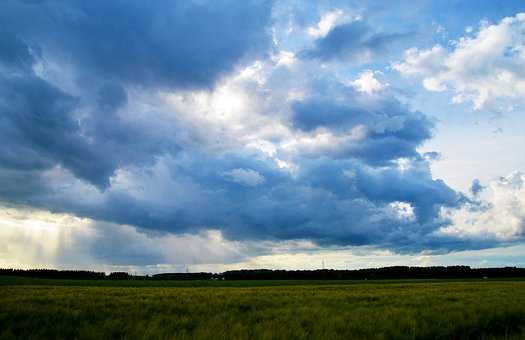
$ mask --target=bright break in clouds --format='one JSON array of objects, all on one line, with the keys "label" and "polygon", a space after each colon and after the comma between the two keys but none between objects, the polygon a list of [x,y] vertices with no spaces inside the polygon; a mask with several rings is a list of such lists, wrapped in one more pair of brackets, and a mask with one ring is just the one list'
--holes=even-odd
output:
[{"label": "bright break in clouds", "polygon": [[277,1],[25,1],[9,0],[0,2],[0,266],[112,267],[125,265],[149,272],[189,264],[211,269],[229,265],[312,267],[312,258],[331,258],[337,266],[353,265],[394,264],[401,259],[447,263],[456,258],[476,265],[485,261],[522,263],[525,216],[525,163],[521,148],[523,143],[525,76],[525,7],[521,1],[446,4],[442,2],[400,3],[330,1],[317,4],[293,0]]}]

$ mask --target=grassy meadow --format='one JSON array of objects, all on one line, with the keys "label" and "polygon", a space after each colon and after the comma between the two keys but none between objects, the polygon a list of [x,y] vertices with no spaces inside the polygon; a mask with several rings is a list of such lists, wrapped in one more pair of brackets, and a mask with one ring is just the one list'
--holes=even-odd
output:
[{"label": "grassy meadow", "polygon": [[0,339],[272,339],[525,339],[525,281],[495,281],[491,280],[445,281],[297,281],[176,282],[172,281],[72,281],[2,278],[0,282]]}]

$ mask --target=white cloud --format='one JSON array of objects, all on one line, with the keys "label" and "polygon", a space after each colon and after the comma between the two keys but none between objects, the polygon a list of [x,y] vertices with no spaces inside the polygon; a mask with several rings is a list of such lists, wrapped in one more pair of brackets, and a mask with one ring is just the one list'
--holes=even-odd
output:
[{"label": "white cloud", "polygon": [[525,249],[523,245],[504,247],[481,250],[453,252],[445,255],[430,254],[422,253],[410,255],[393,253],[389,251],[368,247],[355,247],[339,249],[321,249],[314,247],[310,249],[287,249],[257,256],[249,257],[247,260],[237,263],[223,265],[222,270],[243,269],[257,269],[261,268],[294,270],[301,269],[319,269],[323,267],[331,269],[350,269],[369,268],[389,266],[422,266],[455,265],[459,263],[476,267],[523,266]]},{"label": "white cloud", "polygon": [[446,52],[444,48],[438,45],[436,45],[430,49],[424,50],[420,50],[416,48],[410,48],[405,53],[405,58],[404,62],[393,64],[393,68],[403,74],[408,76],[413,75],[425,75],[439,72],[443,70],[441,63],[446,56]]},{"label": "white cloud", "polygon": [[246,169],[238,168],[234,169],[227,173],[225,175],[233,181],[240,184],[247,186],[254,187],[264,183],[265,179],[260,173],[256,171],[251,169]]},{"label": "white cloud", "polygon": [[379,72],[375,72],[371,70],[366,70],[359,74],[358,78],[351,82],[351,85],[361,92],[364,92],[370,95],[381,90],[385,88],[389,84],[384,84],[377,80],[374,76]]},{"label": "white cloud", "polygon": [[273,54],[271,58],[273,62],[275,62],[276,66],[283,66],[290,67],[294,65],[297,61],[293,52],[285,51],[282,50],[278,52],[280,53]]},{"label": "white cloud", "polygon": [[435,78],[431,77],[429,78],[425,78],[423,81],[423,86],[428,90],[434,92],[442,92],[446,90],[447,90],[447,86],[439,80]]},{"label": "white cloud", "polygon": [[312,133],[297,134],[293,139],[288,140],[284,143],[281,146],[284,152],[310,155],[335,154],[342,152],[347,149],[357,146],[357,144],[365,138],[369,132],[366,126],[362,125],[357,125],[352,128],[342,133],[335,133],[325,128],[318,128]]},{"label": "white cloud", "polygon": [[270,78],[277,67],[285,74],[293,62],[293,56],[285,53],[279,54],[273,62],[256,62],[232,75],[223,79],[213,90],[168,92],[161,95],[161,101],[166,104],[165,110],[170,117],[178,120],[180,125],[184,126],[183,132],[179,132],[177,136],[187,136],[183,144],[204,146],[215,151],[221,151],[235,149],[254,142],[271,139],[288,133],[288,128],[279,120],[267,113],[276,102],[286,97],[287,93],[283,91],[268,92],[274,85],[274,80]]},{"label": "white cloud", "polygon": [[438,233],[442,235],[447,235],[460,238],[485,239],[495,239],[501,241],[514,241],[522,238],[525,231],[525,175],[519,172],[515,172],[505,177],[501,178],[490,185],[490,190],[492,193],[484,207],[478,208],[468,205],[458,210],[451,210],[446,213],[447,217],[452,218],[452,225],[441,229]]},{"label": "white cloud", "polygon": [[321,38],[325,36],[344,16],[344,12],[339,9],[332,11],[328,12],[322,16],[320,20],[316,26],[312,26],[307,29],[307,33],[314,38]]},{"label": "white cloud", "polygon": [[444,91],[448,89],[454,92],[453,103],[471,102],[476,110],[498,100],[522,100],[525,90],[525,13],[520,13],[513,17],[506,17],[496,24],[490,25],[482,22],[478,31],[472,36],[465,36],[456,41],[452,41],[452,50],[447,50],[441,46],[437,45],[430,49],[420,50],[413,48],[406,51],[405,58],[403,62],[393,64],[393,68],[406,76],[420,76],[426,89],[430,91]]},{"label": "white cloud", "polygon": [[403,220],[414,221],[416,218],[414,211],[414,209],[410,203],[398,201],[396,201],[387,205],[387,209],[386,213],[400,220]]}]

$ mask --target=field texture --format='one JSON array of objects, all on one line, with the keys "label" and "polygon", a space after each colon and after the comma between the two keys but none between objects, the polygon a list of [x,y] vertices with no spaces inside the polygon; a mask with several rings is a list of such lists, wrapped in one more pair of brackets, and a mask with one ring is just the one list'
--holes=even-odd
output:
[{"label": "field texture", "polygon": [[[2,279],[0,283],[0,339],[280,339],[525,339],[525,281],[416,282],[383,282],[365,283],[347,282],[336,284],[308,282],[281,282],[203,283],[170,283],[181,287],[171,287],[169,282],[138,283],[122,282],[77,282],[78,286],[72,282]],[[198,287],[182,286],[192,284]]]}]

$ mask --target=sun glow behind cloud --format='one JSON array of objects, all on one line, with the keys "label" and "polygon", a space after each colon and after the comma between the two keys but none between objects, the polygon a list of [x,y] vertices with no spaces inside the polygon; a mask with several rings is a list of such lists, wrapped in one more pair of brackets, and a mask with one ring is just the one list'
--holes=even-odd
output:
[{"label": "sun glow behind cloud", "polygon": [[[246,268],[297,269],[319,269],[323,266],[336,269],[352,269],[378,267],[392,265],[452,265],[460,262],[475,266],[524,265],[525,247],[519,246],[481,251],[466,251],[443,255],[422,254],[416,255],[401,255],[388,251],[362,247],[323,249],[307,241],[269,243],[261,244],[242,244],[225,240],[219,231],[211,231],[198,235],[144,234],[129,226],[98,225],[93,221],[64,214],[53,214],[45,211],[23,210],[4,207],[0,211],[0,237],[6,241],[0,249],[0,267],[81,269],[111,271],[124,270],[137,273],[156,273],[170,271],[220,271]],[[128,262],[116,263],[108,263],[108,258],[125,256]],[[106,239],[104,227],[113,229],[111,239]],[[148,257],[154,257],[159,263],[147,264]],[[404,215],[407,208],[400,204],[396,211],[402,210]],[[104,243],[114,249],[104,249]],[[262,255],[253,255],[262,251]],[[145,264],[140,262],[146,258]]]},{"label": "sun glow behind cloud", "polygon": [[[327,5],[253,0],[241,3],[201,2],[147,4],[136,1],[130,7],[96,0],[87,5],[74,1],[0,4],[0,20],[8,28],[0,33],[0,139],[0,200],[4,206],[0,216],[0,265],[117,268],[151,271],[191,267],[215,270],[244,267],[316,267],[322,257],[338,268],[410,263],[419,264],[449,263],[455,259],[472,263],[521,263],[524,219],[523,188],[516,183],[525,161],[512,147],[524,142],[520,129],[522,111],[523,15],[516,11],[491,17],[491,22],[462,22],[458,32],[423,5],[412,14],[393,4],[385,5],[393,19],[384,18],[381,8],[330,1]],[[464,155],[469,145],[491,153]],[[461,162],[496,165],[457,169]],[[486,191],[467,192],[474,179]],[[506,163],[489,161],[496,156],[513,160]],[[455,135],[445,128],[459,122]],[[488,125],[488,134],[473,134]],[[501,249],[501,259],[490,249]],[[112,19],[113,25],[99,25]],[[474,115],[482,124],[472,123]],[[84,20],[96,16],[100,21]]]}]

